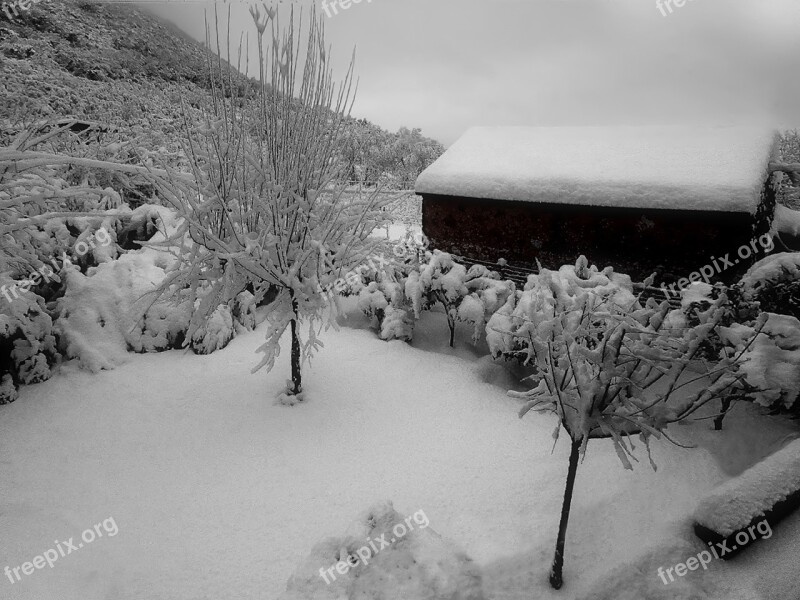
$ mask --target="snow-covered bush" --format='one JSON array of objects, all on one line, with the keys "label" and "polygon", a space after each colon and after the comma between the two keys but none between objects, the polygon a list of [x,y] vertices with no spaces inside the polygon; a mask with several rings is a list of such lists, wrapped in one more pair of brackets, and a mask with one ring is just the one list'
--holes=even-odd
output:
[{"label": "snow-covered bush", "polygon": [[[0,150],[0,272],[10,272],[18,278],[37,270],[64,252],[71,253],[74,246],[102,227],[112,236],[120,226],[118,219],[127,212],[118,190],[109,184],[111,180],[117,180],[128,186],[133,180],[150,185],[165,172],[152,169],[152,163],[145,166],[123,163],[132,160],[139,160],[139,151],[125,155],[127,144],[76,144],[69,142],[70,127],[75,121],[37,123],[16,133],[8,146]],[[82,253],[88,266],[100,263],[104,258],[93,252]],[[106,252],[112,253],[113,246]]]},{"label": "snow-covered bush", "polygon": [[771,409],[784,410],[800,413],[800,332],[800,320],[792,316],[766,313],[767,320],[757,336],[754,328],[741,324],[734,324],[721,330],[721,337],[736,351],[742,352],[743,363],[740,368],[747,386],[743,392],[760,405]]},{"label": "snow-covered bush", "polygon": [[450,330],[450,345],[453,346],[456,319],[470,323],[474,326],[473,342],[479,342],[488,317],[501,307],[515,290],[513,281],[501,281],[500,275],[480,265],[475,265],[469,269],[454,261],[451,255],[439,251],[429,252],[411,239],[395,246],[392,260],[383,261],[379,269],[371,268],[359,273],[359,277],[348,285],[348,292],[358,294],[358,307],[365,315],[376,318],[381,339],[412,339],[415,320],[419,318],[423,310],[429,309],[438,303],[444,308]]},{"label": "snow-covered bush", "polygon": [[235,323],[242,327],[245,331],[251,331],[255,329],[257,323],[256,306],[255,296],[250,292],[246,290],[241,292],[234,298],[231,313]]},{"label": "snow-covered bush", "polygon": [[[713,285],[702,282],[695,282],[681,291],[681,309],[671,312],[667,318],[672,328],[684,328],[698,325],[708,308],[722,297],[726,300],[719,305],[721,312],[720,326],[728,326],[738,323],[753,326],[761,312],[757,301],[745,300],[740,285],[729,286],[719,283]],[[720,329],[714,329],[698,349],[698,357],[714,361],[718,360],[728,343],[719,336]],[[729,406],[729,401],[723,401],[723,417]],[[715,423],[721,428],[722,417]]]},{"label": "snow-covered bush", "polygon": [[467,274],[467,268],[453,260],[451,255],[435,249],[425,263],[421,265],[419,271],[412,271],[404,283],[405,294],[411,303],[415,317],[419,318],[421,311],[432,306],[438,302],[444,307],[450,331],[450,347],[454,346],[455,323],[458,316],[458,306],[469,293],[465,282]]},{"label": "snow-covered bush", "polygon": [[[364,600],[371,598],[386,600],[483,600],[482,579],[479,568],[464,552],[431,529],[427,517],[422,510],[405,519],[394,509],[390,501],[373,506],[352,523],[344,535],[323,540],[315,546],[289,579],[286,591],[278,600]],[[335,570],[339,564],[341,571]]]},{"label": "snow-covered bush", "polygon": [[128,349],[138,352],[156,352],[177,347],[184,341],[191,314],[191,304],[186,300],[173,304],[166,301],[154,302],[153,292],[167,277],[159,255],[152,249],[126,253],[117,260],[90,269],[85,276],[75,266],[65,270],[66,288],[64,296],[57,301],[58,318],[55,326],[63,354],[69,358],[77,358],[82,366],[92,371],[111,369],[127,361]]},{"label": "snow-covered bush", "polygon": [[[30,292],[22,292],[11,301],[0,297],[0,404],[12,401],[16,398],[16,389],[18,385],[36,383],[49,379],[52,373],[50,368],[58,359],[52,321],[45,309],[43,299]],[[0,284],[11,285],[11,279],[0,276]]]},{"label": "snow-covered bush", "polygon": [[[550,581],[553,588],[561,588],[566,528],[579,458],[585,454],[590,439],[609,438],[625,468],[632,469],[634,446],[630,438],[636,434],[649,453],[650,437],[670,439],[665,432],[669,424],[687,418],[709,402],[722,396],[745,376],[739,370],[742,352],[721,359],[702,375],[687,378],[687,367],[697,368],[697,351],[723,318],[724,295],[699,316],[699,324],[682,329],[673,329],[668,316],[672,311],[667,301],[658,304],[652,298],[643,305],[633,294],[630,279],[609,269],[598,271],[581,257],[574,267],[563,267],[557,272],[544,269],[531,277],[511,310],[512,298],[487,324],[493,356],[524,357],[525,363],[534,368],[531,391],[508,393],[525,401],[520,417],[533,410],[555,414],[559,420],[553,436],[557,440],[562,429],[569,435],[571,448],[564,502]],[[690,382],[705,379],[707,384],[694,392],[682,391]],[[763,325],[763,320],[757,324],[756,335]]]},{"label": "snow-covered bush", "polygon": [[761,311],[791,315],[800,319],[800,253],[778,253],[767,257],[754,264],[742,278],[739,284],[744,300],[759,303]]},{"label": "snow-covered bush", "polygon": [[226,305],[219,305],[210,317],[203,322],[202,326],[195,330],[191,340],[191,346],[194,351],[199,354],[210,354],[215,351],[223,348],[234,338],[234,327],[233,320],[230,308]]},{"label": "snow-covered bush", "polygon": [[477,344],[485,331],[487,322],[490,317],[504,306],[510,297],[515,295],[516,289],[515,284],[511,281],[503,281],[498,273],[491,271],[486,267],[481,265],[474,265],[467,271],[464,282],[469,294],[459,303],[457,315],[460,320],[473,324],[474,330],[472,338],[473,343]]},{"label": "snow-covered bush", "polygon": [[537,324],[551,319],[560,311],[567,310],[575,303],[581,301],[590,295],[599,301],[607,301],[619,310],[633,309],[637,303],[630,277],[623,274],[615,273],[611,267],[599,270],[593,265],[589,266],[585,257],[581,256],[575,264],[562,266],[557,272],[540,268],[540,273],[529,275],[523,291],[508,295],[502,306],[492,315],[486,326],[487,341],[493,358],[519,359],[530,363],[534,349],[533,338]]},{"label": "snow-covered bush", "polygon": [[372,281],[362,288],[358,296],[358,308],[369,317],[374,317],[378,323],[379,337],[384,340],[397,339],[411,341],[413,337],[414,319],[409,305],[404,296],[402,284],[389,278],[388,273],[379,281]]}]

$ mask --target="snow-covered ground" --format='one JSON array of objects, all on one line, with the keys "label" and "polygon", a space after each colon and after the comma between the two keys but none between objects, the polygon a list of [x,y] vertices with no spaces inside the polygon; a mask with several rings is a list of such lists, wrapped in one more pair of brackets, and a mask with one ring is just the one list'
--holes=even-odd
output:
[{"label": "snow-covered ground", "polygon": [[414,344],[380,341],[355,312],[345,328],[323,334],[326,345],[305,373],[306,402],[290,408],[274,402],[289,372],[287,350],[271,373],[249,374],[264,336],[259,330],[237,336],[227,348],[205,357],[179,351],[135,356],[119,368],[94,375],[70,366],[46,383],[23,387],[18,401],[0,408],[0,567],[17,567],[74,536],[76,546],[83,531],[112,517],[119,533],[97,539],[13,584],[1,573],[0,597],[12,600],[219,600],[272,600],[280,595],[296,566],[321,538],[341,534],[353,519],[375,502],[390,498],[401,515],[424,511],[432,529],[461,546],[482,568],[487,599],[574,598],[687,598],[786,600],[799,599],[796,568],[800,515],[791,516],[766,539],[729,563],[717,561],[665,587],[656,573],[704,550],[691,531],[691,515],[703,494],[788,441],[792,429],[778,418],[755,417],[741,404],[727,419],[724,433],[710,431],[709,420],[673,428],[676,439],[701,445],[687,450],[660,442],[654,445],[655,474],[644,459],[632,473],[623,470],[609,442],[593,441],[578,475],[567,541],[564,589],[555,593],[547,583],[564,487],[568,449],[563,439],[551,455],[554,418],[538,414],[517,419],[520,401],[506,397],[507,388],[520,388],[512,368],[490,362],[484,348],[470,348],[471,327],[460,324],[455,351],[447,348],[447,328],[443,314],[426,313],[416,330]]}]

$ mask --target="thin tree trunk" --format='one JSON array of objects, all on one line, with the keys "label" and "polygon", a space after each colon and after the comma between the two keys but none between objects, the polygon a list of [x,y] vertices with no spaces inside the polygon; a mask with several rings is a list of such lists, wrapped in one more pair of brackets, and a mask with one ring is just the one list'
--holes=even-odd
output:
[{"label": "thin tree trunk", "polygon": [[580,453],[581,442],[573,440],[569,460],[569,465],[560,521],[554,559],[551,572],[550,579],[551,586],[555,589],[561,589],[563,582],[563,569],[566,534],[570,510]]},{"label": "thin tree trunk", "polygon": [[449,344],[452,349],[454,346],[455,320],[448,311],[448,323],[450,331],[450,337]]},{"label": "thin tree trunk", "polygon": [[714,429],[718,431],[722,430],[723,421],[732,404],[733,400],[729,396],[721,399],[721,411],[719,415],[714,419]]},{"label": "thin tree trunk", "polygon": [[291,327],[292,342],[291,357],[291,370],[292,388],[291,392],[294,396],[298,394],[302,391],[301,380],[301,351],[298,327],[298,305],[293,293],[291,293],[292,303],[292,308],[294,316],[290,323]]}]

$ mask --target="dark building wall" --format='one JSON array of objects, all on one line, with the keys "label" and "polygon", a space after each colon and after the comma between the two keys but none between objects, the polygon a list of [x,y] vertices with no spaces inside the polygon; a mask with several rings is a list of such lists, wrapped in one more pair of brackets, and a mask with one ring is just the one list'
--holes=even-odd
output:
[{"label": "dark building wall", "polygon": [[660,281],[675,281],[727,254],[731,261],[739,260],[735,268],[725,270],[717,279],[731,282],[755,260],[767,255],[759,244],[753,259],[741,260],[736,251],[768,229],[768,223],[774,210],[774,198],[765,197],[765,205],[756,217],[744,213],[575,206],[571,205],[505,201],[423,194],[423,232],[431,239],[431,247],[455,254],[493,262],[500,258],[534,267],[538,258],[544,267],[554,269],[573,262],[581,253],[600,268],[610,265],[618,272],[626,273],[640,281],[662,266]]}]

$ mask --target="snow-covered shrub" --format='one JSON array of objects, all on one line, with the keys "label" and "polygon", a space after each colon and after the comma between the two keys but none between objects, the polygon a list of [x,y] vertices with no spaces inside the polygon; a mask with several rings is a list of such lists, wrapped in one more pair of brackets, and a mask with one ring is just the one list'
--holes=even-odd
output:
[{"label": "snow-covered shrub", "polygon": [[257,323],[256,306],[256,300],[254,295],[250,292],[246,290],[239,293],[234,299],[232,303],[231,313],[235,323],[242,327],[244,330],[251,331],[255,329]]},{"label": "snow-covered shrub", "polygon": [[225,305],[220,305],[211,315],[208,319],[204,320],[202,326],[195,330],[191,339],[191,348],[198,354],[209,354],[217,350],[224,349],[234,336],[234,326],[230,308]]},{"label": "snow-covered shrub", "polygon": [[771,409],[784,410],[800,413],[800,332],[800,320],[792,316],[767,313],[767,319],[757,336],[754,328],[741,324],[734,324],[721,330],[721,335],[724,341],[731,345],[733,351],[742,352],[743,363],[740,368],[747,386],[744,390],[747,395],[760,405]]},{"label": "snow-covered shrub", "polygon": [[66,265],[75,264],[84,272],[90,267],[112,260],[120,253],[116,244],[115,228],[119,220],[116,216],[100,214],[93,216],[53,217],[45,221],[34,220],[17,222],[14,231],[8,237],[13,239],[12,247],[28,249],[24,261],[17,262],[15,267],[9,271],[20,283],[35,277],[36,281],[30,288],[50,302],[63,290],[58,272]]},{"label": "snow-covered shrub", "polygon": [[[146,167],[120,163],[119,145],[71,144],[68,139],[71,122],[60,123],[52,122],[34,124],[29,128],[15,133],[10,145],[0,150],[0,272],[11,271],[17,278],[36,270],[64,252],[69,253],[89,226],[94,231],[101,227],[110,233],[117,229],[113,215],[121,215],[125,210],[118,192],[106,181],[95,181],[90,174],[101,174],[106,179],[137,177],[146,181],[153,179],[154,171]],[[93,251],[82,254],[94,265],[104,260]]]},{"label": "snow-covered shrub", "polygon": [[405,294],[411,303],[416,318],[420,317],[420,312],[438,302],[444,307],[450,331],[450,347],[454,346],[455,323],[458,316],[458,306],[469,293],[465,282],[467,274],[467,268],[453,260],[451,255],[435,249],[432,254],[428,254],[426,262],[421,265],[419,271],[412,271],[404,283]]},{"label": "snow-covered shrub", "polygon": [[473,324],[474,330],[472,338],[473,343],[477,344],[485,330],[488,319],[505,305],[509,298],[515,294],[516,290],[515,284],[511,281],[502,281],[500,275],[481,265],[473,265],[468,271],[465,278],[465,285],[469,293],[459,305],[457,315],[460,320]]},{"label": "snow-covered shrub", "polygon": [[18,390],[10,373],[0,374],[0,405],[7,404],[15,401],[18,397]]},{"label": "snow-covered shrub", "polygon": [[[695,282],[682,290],[680,309],[672,312],[667,318],[672,327],[678,328],[695,326],[700,323],[703,315],[709,308],[723,296],[726,300],[719,305],[721,312],[720,326],[728,326],[738,323],[753,325],[761,313],[757,302],[750,300],[745,300],[740,285],[729,286],[719,283],[713,285],[702,282]],[[716,361],[724,351],[727,342],[719,337],[719,329],[714,329],[698,349],[698,357]],[[727,411],[729,404],[725,401],[723,413]],[[721,418],[717,423],[721,425]]]},{"label": "snow-covered shrub", "polygon": [[[625,468],[632,469],[631,460],[635,460],[632,436],[638,436],[649,455],[650,438],[668,437],[665,432],[668,424],[683,420],[739,383],[744,376],[739,370],[742,352],[721,359],[703,374],[707,384],[694,392],[684,391],[686,368],[697,365],[698,350],[723,317],[724,294],[700,315],[698,325],[675,330],[667,316],[672,312],[667,301],[658,304],[652,298],[643,305],[632,293],[631,279],[607,269],[600,272],[581,257],[574,267],[563,267],[557,272],[544,269],[531,277],[511,310],[512,298],[486,326],[493,355],[521,357],[535,370],[529,378],[532,390],[508,394],[525,400],[520,417],[532,410],[552,413],[559,419],[553,436],[557,440],[562,429],[569,435],[571,448],[563,508],[550,581],[553,588],[561,588],[566,527],[579,459],[586,451],[590,439],[609,438]],[[757,324],[756,335],[763,325],[763,320]]]},{"label": "snow-covered shrub", "polygon": [[[317,544],[297,568],[287,583],[287,590],[278,600],[365,600],[371,598],[386,600],[483,600],[482,579],[479,568],[464,552],[430,528],[428,519],[421,510],[405,520],[394,508],[390,501],[372,507],[352,523],[344,535],[325,539]],[[348,568],[340,567],[345,574],[335,570],[344,561]],[[374,552],[370,546],[370,540],[378,551]]]},{"label": "snow-covered shrub", "polygon": [[84,275],[74,267],[65,270],[66,292],[57,302],[58,317],[55,328],[59,336],[59,343],[65,356],[78,359],[82,366],[92,371],[111,369],[127,361],[128,349],[138,352],[156,352],[176,347],[183,341],[191,314],[191,305],[185,300],[175,304],[164,301],[153,303],[153,292],[166,276],[164,268],[158,264],[160,260],[159,254],[149,249],[125,254],[118,259],[92,268]]},{"label": "snow-covered shrub", "polygon": [[444,308],[450,330],[450,345],[453,346],[456,319],[472,323],[475,329],[473,341],[478,342],[488,317],[502,306],[515,289],[513,282],[500,280],[499,275],[480,265],[475,265],[469,269],[454,261],[451,255],[439,251],[427,252],[413,240],[407,240],[394,248],[395,259],[387,261],[378,269],[371,268],[359,273],[358,279],[350,282],[349,291],[358,295],[358,308],[368,316],[376,318],[381,339],[412,339],[414,324],[423,310],[429,309],[439,302]]},{"label": "snow-covered shrub", "polygon": [[386,309],[389,305],[389,301],[387,295],[378,282],[373,281],[361,288],[358,294],[358,307],[367,317],[375,317],[379,323],[382,321]]},{"label": "snow-covered shrub", "polygon": [[614,272],[610,266],[600,271],[593,265],[589,266],[585,257],[581,256],[575,265],[566,265],[555,271],[540,268],[540,273],[529,275],[523,291],[508,295],[504,303],[491,317],[486,326],[487,341],[493,358],[531,360],[534,347],[532,337],[534,328],[540,323],[550,320],[561,311],[569,310],[577,302],[582,301],[589,295],[599,301],[607,301],[618,310],[627,311],[637,306],[637,300],[633,293],[633,285],[629,276]]},{"label": "snow-covered shrub", "polygon": [[[0,403],[4,397],[7,403],[16,396],[10,390],[21,384],[29,384],[44,381],[51,377],[51,367],[58,359],[52,321],[45,309],[43,299],[30,292],[23,292],[9,301],[5,298],[0,298],[0,381],[4,390],[0,396]],[[11,280],[7,277],[0,277],[0,284],[11,285]]]},{"label": "snow-covered shrub", "polygon": [[128,250],[140,248],[144,242],[150,241],[160,233],[162,240],[170,232],[176,230],[179,222],[175,212],[163,206],[152,204],[143,204],[130,212],[130,216],[117,232],[118,245],[122,248]]},{"label": "snow-covered shrub", "polygon": [[395,339],[408,341],[412,341],[415,322],[413,315],[409,309],[405,307],[397,307],[390,305],[385,309],[385,313],[380,325],[380,338],[384,340],[390,340]]},{"label": "snow-covered shrub", "polygon": [[800,318],[800,253],[779,253],[767,257],[754,264],[742,278],[739,284],[744,301],[758,302],[762,311],[790,315]]},{"label": "snow-covered shrub", "polygon": [[358,295],[358,307],[365,315],[376,319],[380,338],[384,340],[398,339],[412,341],[415,320],[409,303],[405,297],[402,283],[395,280],[393,273],[385,272],[378,276],[379,281],[371,281],[366,286],[362,287]]}]

